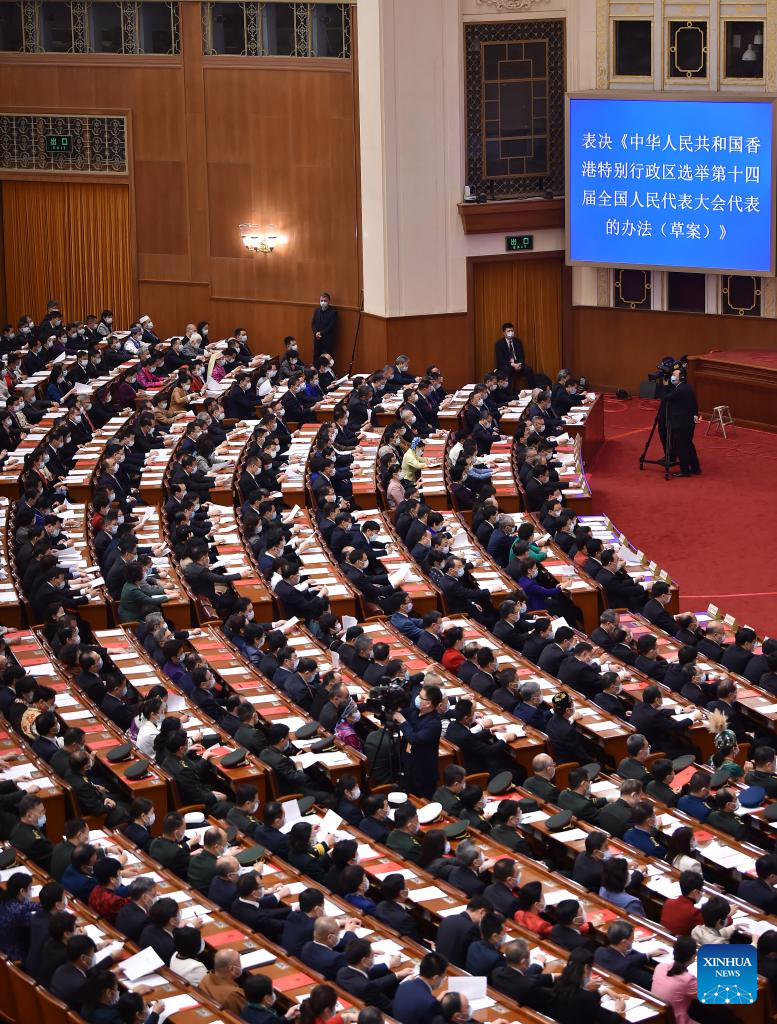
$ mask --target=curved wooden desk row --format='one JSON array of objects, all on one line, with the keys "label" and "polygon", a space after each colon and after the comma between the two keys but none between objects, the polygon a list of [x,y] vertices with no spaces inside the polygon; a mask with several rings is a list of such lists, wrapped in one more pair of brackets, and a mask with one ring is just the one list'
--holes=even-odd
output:
[{"label": "curved wooden desk row", "polygon": [[[82,1018],[38,985],[18,967],[10,965],[5,956],[0,956],[0,990],[4,1016],[16,1021],[55,1021],[59,1024],[80,1024]],[[239,1019],[199,992],[192,998],[192,989],[183,979],[168,968],[163,967],[148,976],[152,983],[144,998],[150,1003],[160,1000],[176,999],[178,1008],[170,1017],[177,1024],[216,1024],[219,1020],[231,1024],[239,1024]],[[90,840],[112,854],[127,857],[128,873],[134,871],[155,877],[161,896],[180,892],[181,883],[175,877],[145,855],[131,847],[120,833],[97,829],[90,833]],[[78,926],[101,946],[97,959],[115,953],[116,958],[127,958],[138,952],[138,947],[105,920],[97,915],[85,904],[70,895],[68,899],[68,910],[75,915]],[[32,894],[37,895],[43,885],[52,880],[39,866],[18,853],[16,865],[0,872],[0,880],[5,881],[18,870],[27,873],[33,877]],[[211,919],[205,927],[213,926],[213,934],[232,928],[234,921],[205,899],[204,908]],[[130,989],[146,988],[139,982],[131,982],[120,973],[121,984]]]}]

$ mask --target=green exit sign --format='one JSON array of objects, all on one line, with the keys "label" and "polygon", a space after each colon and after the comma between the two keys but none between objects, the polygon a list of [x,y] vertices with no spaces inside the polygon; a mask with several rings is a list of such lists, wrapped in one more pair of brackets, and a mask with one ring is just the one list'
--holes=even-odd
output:
[{"label": "green exit sign", "polygon": [[533,249],[533,235],[509,235],[505,237],[505,247],[507,252],[529,251]]},{"label": "green exit sign", "polygon": [[73,140],[71,135],[48,134],[45,138],[45,146],[47,154],[71,153],[72,149]]}]

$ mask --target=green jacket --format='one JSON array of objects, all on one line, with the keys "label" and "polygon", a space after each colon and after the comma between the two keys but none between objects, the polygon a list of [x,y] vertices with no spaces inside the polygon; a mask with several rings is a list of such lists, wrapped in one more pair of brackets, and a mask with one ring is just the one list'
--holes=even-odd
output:
[{"label": "green jacket", "polygon": [[386,841],[386,846],[403,857],[417,864],[420,862],[421,844],[414,836],[394,828],[390,833]]},{"label": "green jacket", "polygon": [[523,787],[541,800],[549,802],[556,803],[559,797],[559,791],[553,783],[544,778],[536,776],[529,776],[523,784]]},{"label": "green jacket", "polygon": [[744,840],[746,836],[746,828],[743,822],[737,815],[732,812],[716,811],[711,812],[706,820],[706,824],[726,833],[738,840]]},{"label": "green jacket", "polygon": [[599,798],[588,798],[565,788],[559,795],[558,804],[559,808],[571,810],[576,818],[591,823],[598,823],[599,809],[607,802]]},{"label": "green jacket", "polygon": [[440,786],[433,794],[432,801],[440,803],[444,812],[450,815],[458,815],[461,807],[460,801],[457,795],[453,793],[445,786]]},{"label": "green jacket", "polygon": [[217,857],[208,850],[204,849],[199,853],[190,857],[187,879],[190,885],[204,894],[208,893],[209,888],[216,871]]},{"label": "green jacket", "polygon": [[165,594],[150,596],[134,583],[125,582],[122,589],[119,607],[119,616],[120,622],[127,622],[140,620],[153,611],[157,611],[160,604],[168,600],[168,596]]}]

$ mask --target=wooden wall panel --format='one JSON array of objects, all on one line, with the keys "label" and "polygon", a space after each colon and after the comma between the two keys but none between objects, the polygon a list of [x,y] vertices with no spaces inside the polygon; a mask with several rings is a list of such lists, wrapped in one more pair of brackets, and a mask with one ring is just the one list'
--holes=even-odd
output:
[{"label": "wooden wall panel", "polygon": [[420,375],[432,364],[437,364],[444,373],[447,390],[472,382],[474,378],[474,352],[466,313],[386,318],[363,315],[355,366],[358,370],[371,370],[394,359],[398,354],[407,354],[411,360],[411,372]]},{"label": "wooden wall panel", "polygon": [[138,233],[138,248],[141,256],[152,255],[187,255],[189,250],[189,227],[187,215],[186,180],[186,163],[182,160],[154,160],[134,160],[134,186],[136,221]]},{"label": "wooden wall panel", "polygon": [[586,307],[574,307],[571,316],[571,329],[564,341],[564,362],[578,373],[582,373],[597,387],[612,389],[623,387],[635,394],[640,384],[665,355],[701,354],[714,350],[777,349],[777,325],[774,320],[738,317]]},{"label": "wooden wall panel", "polygon": [[[334,71],[213,68],[205,64],[205,93],[208,157],[209,218],[212,256],[244,262],[237,226],[242,222],[273,225],[287,239],[270,258],[251,257],[259,262],[262,297],[279,301],[315,299],[322,288],[332,291],[334,302],[355,307],[359,300],[359,282],[356,213],[355,137],[352,75]],[[237,274],[245,295],[245,266],[226,262],[214,271],[214,296],[233,296],[230,284],[232,273]]]},{"label": "wooden wall panel", "polygon": [[[309,319],[320,290],[327,288],[342,311],[344,344],[349,354],[360,296],[360,261],[358,231],[357,119],[353,65],[309,64],[274,66],[224,58],[202,58],[199,4],[181,4],[182,58],[160,58],[0,55],[0,110],[123,113],[129,115],[131,212],[136,243],[134,258],[141,311],[151,313],[162,334],[178,332],[186,322],[208,317],[219,335],[244,322],[256,337],[262,330],[275,340],[296,332],[309,347]],[[242,222],[272,223],[289,240],[272,255],[251,257],[242,249],[237,225]]]}]

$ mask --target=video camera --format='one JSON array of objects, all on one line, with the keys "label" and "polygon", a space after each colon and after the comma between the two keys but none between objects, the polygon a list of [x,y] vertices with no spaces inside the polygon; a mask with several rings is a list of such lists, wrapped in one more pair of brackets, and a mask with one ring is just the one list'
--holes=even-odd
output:
[{"label": "video camera", "polygon": [[680,381],[684,382],[687,378],[688,355],[683,355],[677,359],[670,355],[663,358],[659,364],[657,364],[655,373],[648,373],[648,380],[664,384],[668,384],[675,369],[679,369],[680,373]]},{"label": "video camera", "polygon": [[394,712],[403,710],[409,707],[411,702],[411,692],[412,687],[423,680],[425,674],[420,673],[409,676],[390,679],[384,676],[384,681],[373,687],[368,692],[368,696],[363,706],[365,710],[373,713],[381,720],[390,719]]}]

